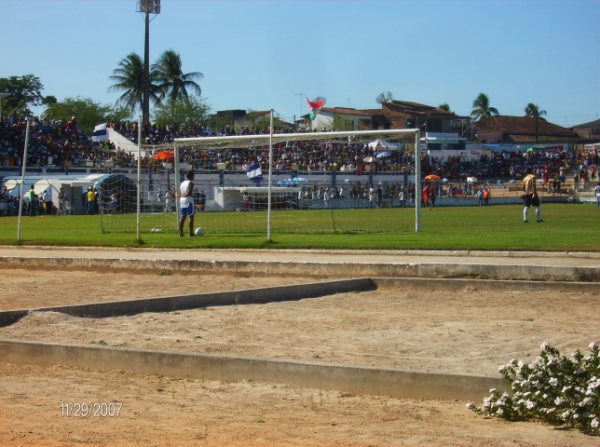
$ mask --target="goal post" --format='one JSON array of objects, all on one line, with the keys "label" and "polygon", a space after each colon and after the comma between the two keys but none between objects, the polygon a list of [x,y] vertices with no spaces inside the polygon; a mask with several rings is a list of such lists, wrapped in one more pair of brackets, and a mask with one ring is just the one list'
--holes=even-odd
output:
[{"label": "goal post", "polygon": [[[175,199],[176,219],[179,219],[180,212],[179,208],[180,160],[182,148],[188,148],[194,152],[236,149],[244,150],[269,147],[268,166],[267,203],[265,229],[267,240],[271,240],[272,229],[273,193],[273,146],[300,142],[307,143],[330,143],[344,141],[351,143],[365,143],[372,140],[385,139],[391,142],[400,142],[412,144],[414,148],[414,183],[415,231],[420,232],[421,220],[420,188],[421,180],[420,157],[420,145],[421,133],[419,129],[398,129],[320,132],[273,133],[273,111],[271,111],[270,130],[268,134],[217,136],[186,138],[177,138],[173,141],[175,173]],[[332,224],[335,228],[336,224],[332,209]]]}]

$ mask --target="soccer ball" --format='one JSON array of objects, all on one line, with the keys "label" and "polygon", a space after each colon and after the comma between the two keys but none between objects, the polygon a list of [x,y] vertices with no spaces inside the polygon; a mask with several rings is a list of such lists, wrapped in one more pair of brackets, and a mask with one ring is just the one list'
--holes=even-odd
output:
[{"label": "soccer ball", "polygon": [[194,234],[197,236],[202,236],[204,235],[204,231],[203,228],[199,227],[195,229]]}]

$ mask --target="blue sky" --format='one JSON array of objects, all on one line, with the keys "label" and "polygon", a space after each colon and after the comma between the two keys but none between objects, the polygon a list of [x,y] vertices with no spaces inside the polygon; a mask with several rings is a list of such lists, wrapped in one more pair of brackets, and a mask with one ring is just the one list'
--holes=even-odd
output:
[{"label": "blue sky", "polygon": [[[600,119],[600,0],[162,0],[162,12],[151,21],[150,62],[154,62],[167,48],[180,52],[184,72],[200,71],[205,75],[200,82],[204,97],[213,111],[235,108],[258,110],[274,109],[285,120],[307,112],[307,106],[298,93],[311,98],[326,96],[327,106],[376,108],[375,96],[389,90],[394,98],[437,106],[447,102],[457,114],[468,115],[479,92],[487,93],[491,104],[505,115],[523,115],[526,104],[533,101],[546,111],[548,121],[567,126]],[[0,77],[33,73],[45,84],[44,95],[55,95],[59,100],[78,96],[113,105],[119,94],[108,91],[112,71],[130,51],[143,55],[144,19],[136,10],[137,0],[0,0]]]}]

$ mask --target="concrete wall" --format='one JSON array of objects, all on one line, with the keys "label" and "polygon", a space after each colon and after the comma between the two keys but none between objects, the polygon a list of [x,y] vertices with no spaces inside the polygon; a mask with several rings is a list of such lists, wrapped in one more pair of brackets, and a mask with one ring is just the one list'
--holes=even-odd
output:
[{"label": "concrete wall", "polygon": [[470,278],[508,280],[563,281],[577,281],[596,282],[600,281],[600,267],[572,267],[544,265],[519,265],[517,260],[514,264],[498,265],[476,263],[475,257],[473,264],[461,264],[446,262],[417,263],[406,262],[374,264],[354,263],[327,263],[291,262],[272,263],[267,261],[233,261],[173,260],[155,259],[151,260],[131,259],[51,258],[0,257],[0,268],[43,268],[124,271],[128,270],[143,271],[192,271],[223,274],[227,273],[293,276],[332,277],[413,277],[436,278]]},{"label": "concrete wall", "polygon": [[335,390],[357,394],[385,395],[399,398],[477,401],[487,395],[489,388],[506,389],[501,378],[460,375],[423,373],[393,369],[352,366],[311,362],[303,362],[247,357],[238,357],[214,354],[178,353],[110,347],[27,342],[12,340],[0,340],[0,361],[22,364],[58,364],[97,370],[121,370],[142,374],[152,374],[222,381],[240,381],[244,380],[284,384],[311,388]]}]

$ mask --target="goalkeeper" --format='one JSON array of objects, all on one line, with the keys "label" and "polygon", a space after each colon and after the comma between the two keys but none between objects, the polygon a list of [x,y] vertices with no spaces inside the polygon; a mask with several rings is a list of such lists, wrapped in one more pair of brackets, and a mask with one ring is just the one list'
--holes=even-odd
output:
[{"label": "goalkeeper", "polygon": [[523,189],[524,193],[522,196],[523,201],[524,201],[523,218],[524,223],[528,223],[529,211],[529,207],[535,206],[536,220],[539,223],[544,221],[541,214],[541,204],[536,185],[536,178],[531,169],[528,169],[523,181]]},{"label": "goalkeeper", "polygon": [[194,177],[194,172],[190,170],[186,174],[186,180],[183,181],[180,186],[180,208],[181,216],[179,222],[179,231],[180,237],[184,237],[184,228],[186,217],[189,217],[189,235],[194,237],[194,223],[195,205],[193,197],[193,193],[194,187],[193,183]]}]

